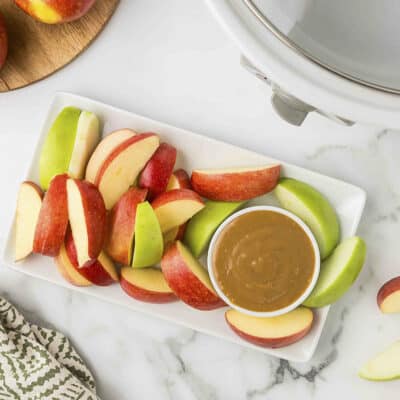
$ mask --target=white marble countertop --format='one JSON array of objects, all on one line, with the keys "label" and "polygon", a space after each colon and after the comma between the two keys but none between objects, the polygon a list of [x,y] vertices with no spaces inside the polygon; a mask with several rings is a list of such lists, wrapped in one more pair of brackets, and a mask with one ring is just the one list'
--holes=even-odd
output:
[{"label": "white marble countertop", "polygon": [[0,179],[2,183],[1,238],[3,244],[12,215],[18,183],[23,179],[45,114],[55,92],[61,90],[84,95],[163,121],[279,158],[361,186],[368,192],[368,202],[359,233],[368,241],[368,262],[354,287],[332,308],[315,357],[307,364],[289,363],[112,305],[17,273],[5,268],[0,268],[0,294],[10,300],[33,321],[52,326],[68,335],[94,372],[102,399],[199,399],[203,400],[248,399],[359,399],[398,398],[400,382],[374,383],[363,381],[357,377],[356,371],[366,359],[399,337],[400,316],[384,316],[378,311],[375,301],[376,292],[384,281],[400,272],[399,231],[400,197],[400,134],[375,127],[357,125],[351,128],[341,127],[318,116],[310,116],[302,128],[291,127],[275,116],[268,101],[269,89],[240,67],[238,51],[217,25],[202,2],[178,0],[163,2],[155,0],[122,0],[117,12],[101,36],[78,60],[46,80],[21,90],[0,95]]}]

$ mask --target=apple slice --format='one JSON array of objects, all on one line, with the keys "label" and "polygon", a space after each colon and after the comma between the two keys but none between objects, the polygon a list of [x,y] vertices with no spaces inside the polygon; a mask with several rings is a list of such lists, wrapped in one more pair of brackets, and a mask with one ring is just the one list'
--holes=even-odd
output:
[{"label": "apple slice", "polygon": [[386,313],[400,313],[400,277],[395,277],[384,284],[380,289],[377,295],[377,302],[381,312]]},{"label": "apple slice", "polygon": [[271,348],[278,348],[290,345],[300,340],[310,331],[313,321],[313,312],[309,309],[305,307],[300,307],[290,312],[276,317],[264,318],[256,317],[241,313],[232,309],[226,311],[225,318],[228,324],[236,334],[245,340],[260,346]]},{"label": "apple slice", "polygon": [[187,223],[186,223],[171,229],[167,233],[166,231],[163,235],[164,244],[164,248],[166,248],[173,243],[178,240],[183,240],[185,233],[187,225]]},{"label": "apple slice", "polygon": [[164,192],[165,192],[175,164],[177,153],[176,148],[166,143],[161,143],[160,145],[146,165],[141,174],[139,180],[139,187],[148,189],[148,199],[152,200],[157,196]]},{"label": "apple slice", "polygon": [[366,246],[364,241],[358,237],[353,237],[345,239],[342,243],[340,243],[329,258],[325,260],[321,267],[321,271],[317,283],[309,297],[304,301],[304,305],[310,307],[322,307],[330,304],[338,300],[351,286],[359,274],[363,266],[366,255]]},{"label": "apple slice", "polygon": [[195,257],[199,257],[205,250],[210,242],[212,236],[222,222],[230,215],[239,209],[245,202],[221,202],[209,200],[206,203],[205,207],[192,218],[189,222],[185,233],[184,240],[185,243],[189,248]]},{"label": "apple slice", "polygon": [[0,69],[2,68],[5,63],[7,57],[8,51],[8,36],[5,21],[3,16],[0,12]]},{"label": "apple slice", "polygon": [[103,163],[98,172],[95,180],[95,184],[99,189],[103,197],[107,209],[111,209],[118,200],[129,188],[134,182],[145,165],[159,146],[159,140],[158,136],[152,133],[142,133],[134,136],[119,145],[106,159]]},{"label": "apple slice", "polygon": [[68,210],[66,184],[68,176],[65,174],[55,176],[51,181],[49,188],[44,197],[37,222],[34,238],[33,248],[33,252],[55,257],[59,254],[62,243],[63,244],[68,224]]},{"label": "apple slice", "polygon": [[135,135],[136,135],[136,132],[130,129],[123,129],[112,132],[108,135],[99,143],[91,156],[87,165],[85,179],[94,184],[98,172],[100,168],[104,162],[115,149],[121,144]]},{"label": "apple slice", "polygon": [[68,179],[67,184],[68,210],[72,234],[77,251],[78,265],[82,267],[89,261],[97,258],[101,251],[105,240],[106,222],[106,212],[103,199],[97,188],[91,183],[74,179]]},{"label": "apple slice", "polygon": [[191,178],[191,183],[194,190],[199,194],[207,199],[221,201],[245,201],[265,194],[274,189],[278,182],[280,174],[280,164],[278,164],[249,168],[224,169],[216,170],[193,170]]},{"label": "apple slice", "polygon": [[136,213],[136,208],[139,203],[145,201],[147,194],[147,189],[140,189],[133,187],[124,194],[113,207],[108,216],[108,223],[106,243],[105,248],[108,254],[116,261],[127,266],[131,264],[133,251]]},{"label": "apple slice", "polygon": [[177,241],[166,250],[161,262],[161,268],[168,285],[182,301],[194,308],[202,310],[212,310],[226,305],[218,296],[214,290],[207,272],[199,262],[181,242]]},{"label": "apple slice", "polygon": [[162,232],[164,233],[187,222],[191,217],[204,208],[204,203],[200,196],[192,190],[186,189],[176,189],[164,193],[159,196],[152,202],[152,206],[156,214],[160,224]]},{"label": "apple slice", "polygon": [[42,203],[43,196],[43,192],[39,186],[34,183],[29,181],[25,181],[21,185],[18,193],[16,215],[15,225],[16,223],[15,249],[15,261],[21,260],[31,254],[33,250],[33,246],[36,227]]},{"label": "apple slice", "polygon": [[167,191],[175,189],[191,189],[191,185],[189,176],[185,170],[183,169],[179,169],[175,171],[174,171],[169,180],[166,190]]},{"label": "apple slice", "polygon": [[129,267],[123,267],[121,270],[121,277],[120,284],[123,290],[130,296],[141,301],[153,303],[165,303],[177,300],[177,297],[169,287],[161,271],[155,268],[137,269]]},{"label": "apple slice", "polygon": [[137,205],[135,225],[135,235],[134,237],[135,245],[132,263],[132,266],[136,268],[148,267],[159,263],[163,254],[163,239],[161,229],[157,218],[153,209],[147,201]]},{"label": "apple slice", "polygon": [[385,381],[397,379],[400,379],[400,341],[396,341],[387,349],[370,360],[363,366],[359,372],[359,376],[364,379],[375,381]]}]

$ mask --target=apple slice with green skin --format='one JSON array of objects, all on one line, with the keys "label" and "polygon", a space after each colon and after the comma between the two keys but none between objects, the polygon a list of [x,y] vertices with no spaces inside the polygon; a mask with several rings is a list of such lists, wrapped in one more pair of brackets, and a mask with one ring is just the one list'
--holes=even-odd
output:
[{"label": "apple slice with green skin", "polygon": [[165,192],[159,196],[152,202],[152,206],[157,216],[163,233],[167,232],[174,228],[183,224],[188,221],[191,217],[204,208],[204,203],[200,196],[192,190],[186,189],[177,189]]},{"label": "apple slice with green skin", "polygon": [[308,225],[315,237],[319,246],[321,258],[324,259],[330,255],[338,243],[340,236],[340,231],[339,222],[335,210],[326,198],[319,192],[308,184],[294,179],[286,178],[282,178],[274,191],[282,207],[292,212],[304,221]]},{"label": "apple slice with green skin", "polygon": [[86,170],[86,174],[85,179],[94,184],[98,172],[104,162],[113,151],[121,144],[135,135],[136,135],[136,132],[130,129],[122,129],[113,132],[104,137],[97,146],[91,156],[87,165]]},{"label": "apple slice with green skin", "polygon": [[157,149],[159,145],[159,137],[153,133],[143,133],[134,136],[119,145],[104,161],[98,172],[95,180],[95,184],[99,189],[103,197],[107,209],[111,209],[118,200],[129,188],[135,181],[143,168]]},{"label": "apple slice with green skin", "polygon": [[75,179],[68,179],[67,184],[68,211],[70,224],[75,245],[77,252],[78,264],[81,268],[89,261],[97,258],[102,250],[105,238],[106,228],[106,211],[103,199],[97,188],[92,184],[86,181],[82,181]]},{"label": "apple slice with green skin", "polygon": [[7,57],[8,49],[8,36],[4,18],[0,12],[0,70],[5,63]]},{"label": "apple slice with green skin", "polygon": [[395,277],[384,284],[380,289],[377,295],[377,303],[382,313],[400,313],[400,277]]},{"label": "apple slice with green skin", "polygon": [[144,202],[137,205],[136,212],[134,243],[134,251],[132,265],[135,268],[139,268],[152,266],[158,263],[161,259],[163,252],[163,239],[161,229],[157,218],[149,202]]},{"label": "apple slice with green skin", "polygon": [[199,257],[207,247],[214,233],[222,222],[230,215],[239,209],[245,202],[219,202],[210,200],[206,202],[205,206],[202,210],[192,217],[188,223],[184,238],[184,242],[189,248],[195,257]]},{"label": "apple slice with green skin", "polygon": [[283,315],[267,318],[260,318],[241,313],[233,309],[228,310],[225,314],[226,321],[232,330],[239,336],[245,340],[260,346],[271,348],[278,348],[290,345],[302,339],[310,330],[312,326],[314,317],[312,310],[305,307],[300,307]]},{"label": "apple slice with green skin", "polygon": [[139,179],[138,186],[142,188],[148,189],[148,198],[150,201],[162,193],[165,192],[175,164],[177,153],[176,148],[166,143],[161,143],[160,145],[146,165],[141,174]]},{"label": "apple slice with green skin", "polygon": [[35,233],[38,219],[42,204],[43,192],[39,186],[32,182],[26,181],[21,184],[18,194],[17,203],[15,225],[16,223],[15,250],[15,262],[23,259],[32,253]]},{"label": "apple slice with green skin", "polygon": [[280,174],[280,164],[278,164],[249,168],[238,168],[214,170],[193,170],[191,178],[191,184],[194,190],[200,195],[210,200],[223,201],[245,201],[265,194],[273,190],[278,182]]},{"label": "apple slice with green skin", "polygon": [[141,301],[153,303],[165,303],[177,300],[177,297],[169,287],[165,279],[161,270],[155,268],[137,269],[129,267],[123,267],[121,270],[121,277],[120,284],[123,290],[130,296]]},{"label": "apple slice with green skin", "polygon": [[340,243],[328,259],[325,260],[321,266],[321,271],[317,283],[309,297],[302,303],[306,306],[316,308],[325,306],[333,303],[339,299],[351,286],[359,274],[364,264],[366,253],[366,246],[364,241],[358,237],[353,237],[345,239],[342,243]]},{"label": "apple slice with green skin", "polygon": [[56,175],[51,181],[49,188],[44,197],[37,222],[35,231],[33,247],[33,252],[53,257],[57,256],[64,241],[68,223],[68,209],[66,183],[69,177],[66,174]]},{"label": "apple slice with green skin", "polygon": [[183,302],[194,308],[201,310],[212,310],[226,305],[218,296],[214,290],[208,274],[204,268],[199,262],[181,242],[177,241],[166,250],[161,262],[161,268],[168,285]]},{"label": "apple slice with green skin", "polygon": [[170,178],[167,186],[166,191],[168,191],[176,189],[191,189],[190,177],[184,169],[179,169],[175,171],[174,171]]},{"label": "apple slice with green skin", "polygon": [[361,368],[359,372],[359,376],[364,379],[375,381],[387,381],[396,379],[400,379],[400,341],[397,341],[384,351],[376,356],[370,360]]}]

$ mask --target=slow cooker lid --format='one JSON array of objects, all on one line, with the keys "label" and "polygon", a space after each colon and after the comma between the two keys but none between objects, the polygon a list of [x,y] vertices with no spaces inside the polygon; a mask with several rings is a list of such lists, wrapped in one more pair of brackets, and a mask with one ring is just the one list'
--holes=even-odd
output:
[{"label": "slow cooker lid", "polygon": [[400,94],[400,2],[396,0],[295,0],[242,0],[260,22],[285,44],[308,59],[339,75],[361,84],[381,90],[393,93]]}]

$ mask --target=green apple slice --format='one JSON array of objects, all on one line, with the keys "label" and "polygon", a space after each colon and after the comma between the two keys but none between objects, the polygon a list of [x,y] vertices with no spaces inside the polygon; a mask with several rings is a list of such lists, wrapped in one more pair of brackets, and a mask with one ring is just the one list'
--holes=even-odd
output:
[{"label": "green apple slice", "polygon": [[163,237],[158,219],[151,206],[148,201],[137,204],[135,226],[134,243],[135,245],[132,266],[136,268],[147,267],[152,266],[160,262],[163,254]]},{"label": "green apple slice", "polygon": [[50,129],[42,149],[39,164],[40,183],[43,189],[47,190],[51,179],[56,175],[68,172],[68,170],[75,141],[78,123],[81,112],[80,109],[73,107],[66,107],[59,113]]},{"label": "green apple slice", "polygon": [[185,231],[184,242],[189,248],[195,257],[199,257],[207,247],[214,233],[220,224],[230,215],[240,208],[245,202],[231,202],[213,201],[209,200],[203,209],[193,216],[189,222]]},{"label": "green apple slice", "polygon": [[315,237],[319,246],[321,258],[324,259],[329,256],[339,241],[340,231],[338,219],[334,209],[326,198],[319,192],[309,185],[294,179],[286,178],[282,178],[275,189],[275,194],[283,208],[292,212],[304,221],[308,225]]},{"label": "green apple slice", "polygon": [[376,356],[370,360],[363,366],[359,372],[360,377],[368,380],[379,381],[385,381],[392,380],[400,378],[400,341],[397,341],[384,351]]},{"label": "green apple slice", "polygon": [[321,270],[317,283],[309,297],[305,300],[304,305],[310,307],[322,307],[337,301],[351,286],[360,272],[364,263],[366,254],[366,246],[364,241],[358,237],[353,237],[345,239],[342,243],[340,243],[329,258],[322,263]]}]

